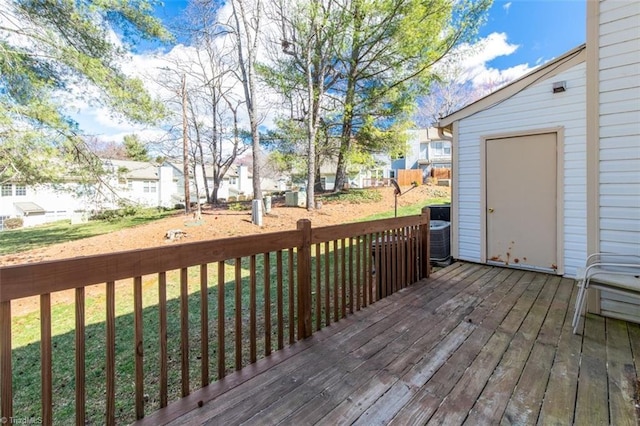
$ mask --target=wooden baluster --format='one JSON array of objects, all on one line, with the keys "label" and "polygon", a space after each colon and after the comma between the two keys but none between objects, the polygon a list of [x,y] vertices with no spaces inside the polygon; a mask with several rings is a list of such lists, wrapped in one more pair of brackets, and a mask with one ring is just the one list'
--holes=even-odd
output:
[{"label": "wooden baluster", "polygon": [[85,398],[86,390],[85,379],[86,379],[85,356],[86,351],[85,338],[85,291],[83,286],[75,289],[75,343],[76,347],[75,354],[75,378],[76,420],[76,425],[81,426],[85,426],[85,416],[86,410],[85,406],[86,396]]},{"label": "wooden baluster", "polygon": [[372,288],[373,284],[372,280],[373,264],[372,250],[373,238],[372,234],[366,234],[365,237],[365,284],[366,288],[365,293],[365,306],[369,305],[373,302],[372,293]]},{"label": "wooden baluster", "polygon": [[217,376],[218,381],[225,377],[226,371],[226,361],[225,328],[226,317],[225,310],[225,261],[218,261],[218,268],[217,279],[218,277],[217,291],[218,333],[217,363],[218,370]]},{"label": "wooden baluster", "polygon": [[331,318],[330,295],[330,265],[329,246],[329,242],[324,242],[324,265],[325,269],[324,280],[325,307],[325,318],[326,326],[330,325]]},{"label": "wooden baluster", "polygon": [[283,259],[282,252],[280,249],[276,254],[277,283],[277,324],[278,346],[279,351],[284,347],[284,314],[283,285]]},{"label": "wooden baluster", "polygon": [[359,235],[356,239],[356,288],[355,286],[356,292],[356,309],[358,312],[361,308],[361,265],[361,241]]},{"label": "wooden baluster", "polygon": [[160,407],[166,407],[168,403],[168,348],[167,311],[166,277],[166,272],[161,272],[158,274],[159,306],[159,340],[160,352],[159,356],[160,370],[160,381],[159,385],[160,399]]},{"label": "wooden baluster", "polygon": [[430,274],[430,211],[428,207],[424,207],[422,211],[422,217],[420,229],[421,238],[420,239],[421,249],[421,253],[420,278],[428,278]]},{"label": "wooden baluster", "polygon": [[290,248],[288,252],[289,254],[288,272],[289,302],[289,343],[292,344],[296,341],[295,333],[295,327],[296,323],[295,318],[295,309],[296,291],[294,283],[294,249]]},{"label": "wooden baluster", "polygon": [[387,269],[388,261],[388,240],[387,242],[389,236],[387,231],[383,231],[381,234],[381,238],[379,246],[380,264],[381,268],[380,269],[379,283],[380,287],[379,293],[379,297],[383,298],[387,296],[387,275],[388,267]]},{"label": "wooden baluster", "polygon": [[200,266],[200,293],[201,315],[201,386],[204,387],[209,384],[209,346],[208,307],[208,264],[204,264]]},{"label": "wooden baluster", "polygon": [[252,255],[250,258],[250,363],[255,363],[257,359],[257,315],[257,310],[256,303],[257,305],[256,286],[256,256]]},{"label": "wooden baluster", "polygon": [[321,273],[321,245],[316,243],[315,248],[315,267],[316,275],[315,304],[316,315],[315,319],[316,325],[316,330],[320,330],[322,327],[322,305],[321,280],[322,280]]},{"label": "wooden baluster", "polygon": [[11,312],[11,301],[2,301],[0,304],[0,385],[1,383],[0,417],[9,418],[13,417],[13,403],[12,380],[12,365]]},{"label": "wooden baluster", "polygon": [[401,289],[406,287],[407,283],[407,258],[406,254],[408,241],[406,233],[406,228],[401,228],[399,232],[400,232],[399,250],[400,270],[400,279],[399,288]]},{"label": "wooden baluster", "polygon": [[265,332],[265,356],[269,356],[272,350],[271,335],[271,303],[270,274],[271,276],[270,267],[270,253],[264,253],[264,294]]},{"label": "wooden baluster", "polygon": [[52,424],[52,409],[53,405],[52,394],[52,363],[51,320],[51,306],[50,293],[40,295],[41,343],[40,341],[41,355],[41,388],[42,420],[43,424]]},{"label": "wooden baluster", "polygon": [[389,296],[393,293],[393,289],[394,275],[396,269],[394,253],[395,238],[394,234],[392,230],[387,230],[387,247],[386,251],[387,259],[387,278],[386,284],[387,292],[387,296]]},{"label": "wooden baluster", "polygon": [[348,274],[349,296],[349,313],[353,315],[354,309],[354,293],[353,270],[354,263],[353,246],[353,238],[350,237],[348,241],[349,241],[349,246],[348,254],[349,252],[348,263]]},{"label": "wooden baluster", "polygon": [[414,281],[413,275],[415,258],[413,254],[413,227],[409,226],[406,230],[407,240],[406,248],[407,264],[407,280],[408,284],[412,284]]},{"label": "wooden baluster", "polygon": [[341,241],[341,294],[342,298],[341,303],[341,318],[346,318],[347,294],[347,285],[346,262],[347,253],[346,244],[346,240],[343,238]]},{"label": "wooden baluster", "polygon": [[107,425],[115,425],[115,335],[115,282],[111,281],[106,283],[106,416],[105,421]]},{"label": "wooden baluster", "polygon": [[144,373],[143,369],[144,361],[143,327],[142,304],[142,277],[139,276],[134,278],[134,321],[135,351],[135,403],[136,419],[142,419],[144,416]]},{"label": "wooden baluster", "polygon": [[334,272],[333,276],[334,280],[333,290],[334,296],[334,322],[338,322],[340,318],[339,313],[340,312],[339,305],[339,244],[338,240],[333,240],[333,253],[334,265],[333,263]]},{"label": "wooden baluster", "polygon": [[242,367],[242,291],[241,268],[241,258],[236,258],[235,261],[235,302],[235,369],[239,371]]},{"label": "wooden baluster", "polygon": [[400,233],[398,229],[391,230],[391,254],[392,275],[391,282],[391,292],[394,293],[399,290],[400,276],[400,271],[402,266],[400,262],[400,250],[401,238]]},{"label": "wooden baluster", "polygon": [[180,279],[180,306],[181,356],[181,396],[184,397],[189,395],[190,388],[189,379],[189,337],[188,290],[188,268],[181,268]]},{"label": "wooden baluster", "polygon": [[363,283],[362,292],[362,308],[368,306],[369,302],[369,282],[370,268],[368,256],[369,256],[369,233],[362,236],[362,276]]}]

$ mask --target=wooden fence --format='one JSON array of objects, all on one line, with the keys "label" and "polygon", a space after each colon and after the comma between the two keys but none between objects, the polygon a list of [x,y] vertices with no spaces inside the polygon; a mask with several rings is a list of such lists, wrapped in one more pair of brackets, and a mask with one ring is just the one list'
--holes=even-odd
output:
[{"label": "wooden fence", "polygon": [[[296,230],[192,243],[0,268],[0,416],[9,419],[24,415],[23,409],[39,405],[43,425],[76,420],[75,424],[130,422],[225,376],[229,371],[238,370],[334,322],[429,275],[429,214],[426,210],[423,215],[317,228],[312,228],[309,220],[299,220]],[[12,346],[12,302],[22,298],[39,296],[40,343],[33,345],[35,364],[30,367],[40,382],[40,401],[14,399],[14,379],[30,372],[12,365],[30,357]],[[52,314],[51,294],[71,291],[75,300],[75,319],[55,318]],[[52,334],[52,324],[62,320],[74,322],[67,344]],[[95,299],[85,297],[86,287],[97,284],[104,287],[104,305],[95,308]],[[72,357],[70,371],[60,371],[52,354],[64,346],[63,358]],[[87,301],[105,317],[99,324],[87,324]],[[70,393],[71,419],[65,418],[58,400],[66,393]],[[116,315],[121,305],[133,298],[131,314]],[[150,293],[157,302],[143,308],[143,299]],[[168,301],[167,289],[174,284],[178,296]],[[88,366],[89,351],[97,355]],[[199,291],[188,293],[193,284]],[[95,413],[96,399],[101,412]],[[126,389],[130,382],[131,395]]]},{"label": "wooden fence", "polygon": [[451,179],[452,175],[451,169],[449,168],[434,168],[432,169],[431,170],[431,177],[435,178],[436,179]]},{"label": "wooden fence", "polygon": [[423,183],[423,173],[421,169],[407,169],[405,170],[398,170],[397,172],[398,176],[397,177],[398,184],[401,186],[411,186],[415,181],[419,185]]}]

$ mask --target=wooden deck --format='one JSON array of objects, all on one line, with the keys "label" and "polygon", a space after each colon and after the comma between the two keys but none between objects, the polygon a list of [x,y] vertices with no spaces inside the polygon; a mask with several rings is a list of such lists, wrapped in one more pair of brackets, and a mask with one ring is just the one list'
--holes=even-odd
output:
[{"label": "wooden deck", "polygon": [[540,424],[639,425],[640,417],[638,381],[640,377],[640,325],[588,315],[582,335],[572,335],[571,316],[576,290],[572,280],[545,274],[462,263],[457,263],[434,274],[429,278],[376,303],[346,319],[221,381],[198,391],[142,420],[141,424],[177,424],[246,425],[373,424]]}]

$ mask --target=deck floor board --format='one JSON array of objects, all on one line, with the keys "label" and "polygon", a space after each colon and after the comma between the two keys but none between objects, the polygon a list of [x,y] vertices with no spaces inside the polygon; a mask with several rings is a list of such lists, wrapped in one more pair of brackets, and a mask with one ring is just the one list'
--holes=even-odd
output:
[{"label": "deck floor board", "polygon": [[572,335],[571,318],[576,293],[574,280],[539,273],[463,263],[459,263],[439,271],[430,278],[415,284],[367,307],[300,342],[187,397],[143,419],[140,424],[308,425],[356,424],[360,425],[413,424],[640,424],[638,402],[640,367],[640,325],[588,314],[580,335]]}]

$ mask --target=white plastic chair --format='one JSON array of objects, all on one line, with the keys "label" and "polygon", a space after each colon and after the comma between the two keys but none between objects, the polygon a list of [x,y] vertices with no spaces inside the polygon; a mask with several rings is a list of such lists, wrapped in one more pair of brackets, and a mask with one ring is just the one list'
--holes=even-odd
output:
[{"label": "white plastic chair", "polygon": [[579,290],[577,295],[574,315],[572,325],[574,334],[576,335],[581,316],[585,308],[586,292],[589,287],[600,289],[622,294],[640,295],[640,255],[607,253],[594,253],[587,258],[585,268],[578,270],[576,279]]}]

